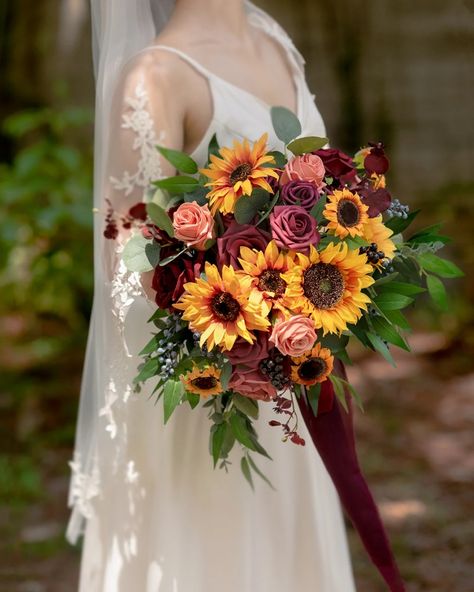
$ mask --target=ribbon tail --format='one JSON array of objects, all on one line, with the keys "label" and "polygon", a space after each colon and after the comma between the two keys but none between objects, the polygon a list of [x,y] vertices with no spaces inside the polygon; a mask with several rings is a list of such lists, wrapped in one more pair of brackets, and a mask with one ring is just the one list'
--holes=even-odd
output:
[{"label": "ribbon tail", "polygon": [[[397,565],[384,527],[374,499],[360,468],[355,447],[352,412],[351,406],[349,414],[344,411],[335,397],[332,383],[327,379],[322,385],[317,417],[313,412],[305,395],[301,395],[298,400],[302,415],[312,439],[338,492],[342,504],[347,514],[357,531],[372,561],[379,571],[391,592],[407,592]],[[341,363],[340,372],[345,376],[344,368]],[[349,407],[351,405],[350,396],[346,396]]]}]

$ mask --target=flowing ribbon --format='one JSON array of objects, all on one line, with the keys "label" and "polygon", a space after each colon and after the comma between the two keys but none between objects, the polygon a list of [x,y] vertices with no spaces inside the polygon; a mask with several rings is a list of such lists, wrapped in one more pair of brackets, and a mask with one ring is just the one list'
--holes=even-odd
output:
[{"label": "flowing ribbon", "polygon": [[[334,389],[330,380],[326,380],[322,385],[318,406],[318,413],[316,417],[305,395],[301,395],[298,400],[302,415],[312,439],[338,492],[342,505],[357,531],[372,561],[383,577],[391,592],[407,592],[397,565],[383,524],[374,499],[359,466],[355,445],[351,399],[349,394],[345,394],[350,413],[345,412],[335,397]],[[340,363],[338,370],[341,376],[346,377],[344,366]]]}]

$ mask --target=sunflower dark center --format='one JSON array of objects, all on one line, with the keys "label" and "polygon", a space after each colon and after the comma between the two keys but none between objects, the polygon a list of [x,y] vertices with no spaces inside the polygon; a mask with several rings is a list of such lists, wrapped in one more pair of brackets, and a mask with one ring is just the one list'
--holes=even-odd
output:
[{"label": "sunflower dark center", "polygon": [[337,212],[337,218],[339,223],[345,227],[349,228],[355,226],[359,223],[360,219],[360,211],[356,204],[350,200],[344,199],[339,202]]},{"label": "sunflower dark center", "polygon": [[234,169],[230,176],[230,180],[233,185],[239,181],[245,181],[248,177],[252,171],[252,166],[247,163],[242,163]]},{"label": "sunflower dark center", "polygon": [[308,268],[304,273],[303,286],[304,294],[316,308],[323,309],[327,309],[337,304],[340,300],[344,291],[344,279],[341,273],[337,267],[333,265],[324,263],[317,263]]},{"label": "sunflower dark center", "polygon": [[232,295],[227,292],[218,292],[212,299],[211,306],[214,313],[221,321],[235,321],[240,313],[240,305],[236,299],[232,297]]},{"label": "sunflower dark center", "polygon": [[210,390],[217,386],[218,383],[216,378],[211,376],[201,376],[203,377],[198,377],[192,380],[191,383],[193,386],[201,390]]},{"label": "sunflower dark center", "polygon": [[321,358],[312,358],[302,363],[298,369],[298,374],[301,379],[306,380],[313,380],[321,376],[325,373],[327,369],[327,365],[325,361]]},{"label": "sunflower dark center", "polygon": [[274,292],[276,296],[281,296],[285,291],[287,283],[281,278],[281,272],[277,270],[272,269],[268,269],[263,272],[259,277],[258,288],[262,291],[267,291]]}]

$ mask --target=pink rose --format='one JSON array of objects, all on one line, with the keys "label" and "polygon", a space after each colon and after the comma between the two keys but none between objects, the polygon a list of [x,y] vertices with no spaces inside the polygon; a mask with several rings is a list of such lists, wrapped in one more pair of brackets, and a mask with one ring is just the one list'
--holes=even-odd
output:
[{"label": "pink rose", "polygon": [[289,249],[306,253],[309,251],[309,245],[318,245],[320,238],[316,221],[303,207],[297,206],[276,206],[270,216],[270,224],[273,238],[279,248]]},{"label": "pink rose", "polygon": [[252,344],[240,337],[236,341],[232,349],[232,350],[226,352],[227,357],[233,365],[241,364],[254,367],[264,358],[268,357],[268,333],[260,331],[255,331],[256,341]]},{"label": "pink rose", "polygon": [[280,184],[284,185],[289,182],[294,180],[301,181],[307,181],[312,183],[319,189],[324,185],[323,181],[325,176],[325,167],[321,158],[317,155],[309,153],[300,156],[296,156],[289,161],[285,167],[283,173],[280,178]]},{"label": "pink rose", "polygon": [[241,269],[238,259],[240,256],[240,247],[246,246],[252,249],[254,248],[258,250],[264,251],[271,239],[271,235],[267,232],[259,229],[254,226],[245,224],[241,225],[234,220],[221,237],[217,239],[218,253],[218,262],[219,266],[230,265],[235,269]]},{"label": "pink rose", "polygon": [[188,246],[196,248],[198,250],[204,250],[206,242],[214,237],[214,220],[207,205],[200,206],[196,201],[182,203],[173,214],[173,226],[176,238],[184,243]]},{"label": "pink rose", "polygon": [[270,401],[277,395],[276,389],[260,371],[259,369],[254,368],[246,369],[242,369],[234,367],[229,383],[229,388],[244,396],[257,400]]},{"label": "pink rose", "polygon": [[302,355],[312,348],[317,338],[314,322],[312,320],[301,315],[296,315],[285,321],[281,321],[276,323],[273,328],[272,334],[269,340],[282,354],[293,357],[298,357]]}]

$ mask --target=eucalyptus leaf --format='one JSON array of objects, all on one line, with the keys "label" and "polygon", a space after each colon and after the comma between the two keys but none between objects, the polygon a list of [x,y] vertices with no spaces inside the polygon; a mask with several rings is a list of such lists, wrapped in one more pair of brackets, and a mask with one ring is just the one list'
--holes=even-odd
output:
[{"label": "eucalyptus leaf", "polygon": [[178,252],[160,261],[159,264],[161,266],[165,266],[167,265],[182,255],[187,251],[187,247],[185,247],[185,248]]},{"label": "eucalyptus leaf", "polygon": [[167,233],[170,237],[174,237],[174,230],[171,219],[164,208],[153,202],[147,203],[147,211],[148,215],[153,222],[159,228]]},{"label": "eucalyptus leaf", "polygon": [[318,150],[324,147],[328,143],[328,139],[323,137],[307,136],[308,137],[299,138],[290,142],[287,147],[293,154],[297,155],[301,155],[306,153],[310,153]]},{"label": "eucalyptus leaf", "polygon": [[157,266],[160,260],[160,256],[161,248],[160,244],[155,241],[148,243],[145,247],[145,253],[149,263],[154,268]]},{"label": "eucalyptus leaf", "polygon": [[122,252],[122,258],[125,265],[129,271],[141,273],[151,271],[153,267],[148,258],[146,250],[147,246],[151,246],[152,242],[148,239],[144,238],[141,233],[137,233],[128,240]]},{"label": "eucalyptus leaf", "polygon": [[189,156],[183,152],[167,148],[157,145],[156,147],[159,152],[178,170],[190,174],[194,174],[198,172],[198,167],[195,161]]},{"label": "eucalyptus leaf", "polygon": [[287,144],[299,136],[302,132],[301,124],[295,114],[287,108],[278,106],[271,108],[271,115],[273,127],[278,138]]},{"label": "eucalyptus leaf", "polygon": [[164,413],[164,423],[166,424],[170,418],[172,414],[176,408],[181,402],[183,397],[184,391],[184,386],[180,380],[175,380],[171,379],[166,382],[164,389],[163,395]]}]

